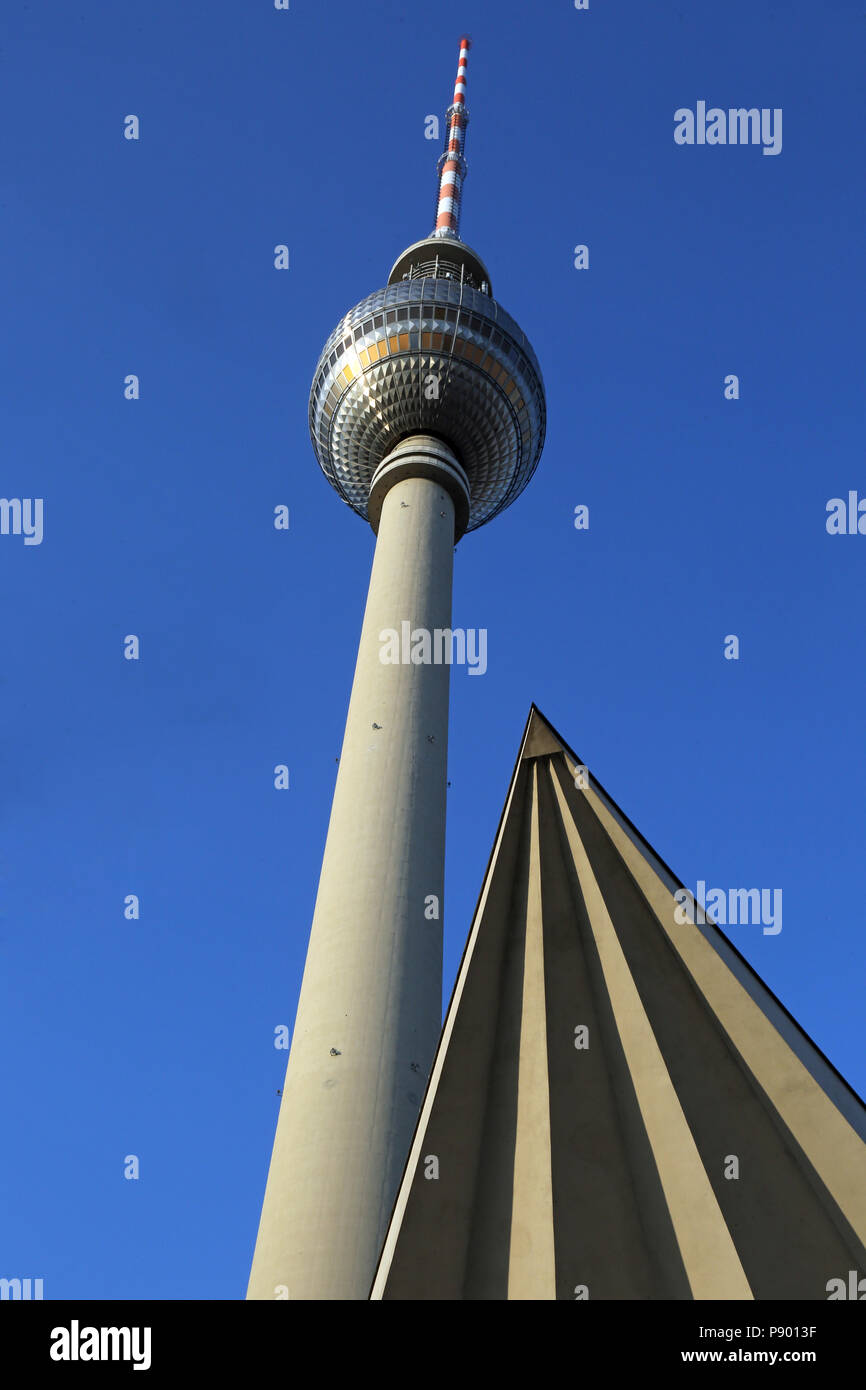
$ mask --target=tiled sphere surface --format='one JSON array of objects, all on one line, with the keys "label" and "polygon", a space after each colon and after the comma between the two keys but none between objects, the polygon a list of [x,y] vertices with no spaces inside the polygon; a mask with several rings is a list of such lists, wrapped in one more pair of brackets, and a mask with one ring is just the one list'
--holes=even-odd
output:
[{"label": "tiled sphere surface", "polygon": [[546,414],[543,383],[535,353],[518,324],[488,295],[447,278],[424,277],[395,283],[365,298],[340,321],[326,343],[316,369],[310,395],[309,424],[316,457],[330,483],[353,509],[366,518],[370,482],[378,464],[402,438],[414,433],[432,433],[452,446],[469,479],[472,498],[468,530],[476,529],[510,504],[531,479],[543,446]]}]

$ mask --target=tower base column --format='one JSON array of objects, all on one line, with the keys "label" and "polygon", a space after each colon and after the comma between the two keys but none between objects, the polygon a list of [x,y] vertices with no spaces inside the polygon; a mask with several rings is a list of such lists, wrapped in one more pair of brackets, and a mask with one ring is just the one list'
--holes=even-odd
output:
[{"label": "tower base column", "polygon": [[[247,1297],[253,1299],[366,1299],[440,1033],[445,826],[452,569],[455,533],[464,529],[469,504],[461,467],[449,448],[429,436],[404,440],[378,468],[371,490],[370,514],[377,542],[306,963]],[[435,630],[448,631],[448,659],[435,663]]]}]

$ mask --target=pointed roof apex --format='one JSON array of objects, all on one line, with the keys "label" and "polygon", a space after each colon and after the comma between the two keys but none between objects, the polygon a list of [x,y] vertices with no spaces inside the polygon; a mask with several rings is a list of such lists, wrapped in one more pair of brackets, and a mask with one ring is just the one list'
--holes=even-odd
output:
[{"label": "pointed roof apex", "polygon": [[520,756],[520,762],[565,751],[567,746],[563,742],[553,727],[533,702],[529,714]]}]

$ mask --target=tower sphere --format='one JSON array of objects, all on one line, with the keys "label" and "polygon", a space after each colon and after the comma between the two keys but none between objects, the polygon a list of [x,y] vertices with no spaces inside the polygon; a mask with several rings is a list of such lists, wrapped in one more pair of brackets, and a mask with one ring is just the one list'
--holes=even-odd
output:
[{"label": "tower sphere", "polygon": [[546,414],[543,382],[536,356],[525,334],[491,295],[487,270],[476,254],[456,237],[432,236],[405,251],[396,263],[387,286],[362,300],[339,322],[325,344],[314,375],[308,411],[311,437],[318,462],[332,486],[354,510],[366,518],[370,486],[377,466],[404,437],[420,434],[438,436],[454,450],[470,484],[470,507],[467,530],[476,529],[508,506],[531,480],[543,446]]}]

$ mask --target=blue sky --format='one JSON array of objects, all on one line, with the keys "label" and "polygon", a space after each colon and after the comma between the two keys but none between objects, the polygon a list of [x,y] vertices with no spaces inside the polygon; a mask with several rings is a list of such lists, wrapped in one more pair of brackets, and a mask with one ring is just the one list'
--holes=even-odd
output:
[{"label": "blue sky", "polygon": [[[6,1125],[0,1186],[0,1275],[44,1278],[46,1298],[241,1298],[245,1290],[286,1062],[273,1030],[294,1017],[373,547],[372,531],[337,500],[317,469],[306,429],[307,394],[320,347],[342,313],[385,281],[393,259],[431,227],[436,155],[423,124],[449,104],[461,32],[472,34],[463,235],[488,263],[496,295],[532,339],[546,380],[550,430],[537,476],[513,508],[456,549],[454,625],[488,629],[487,675],[452,674],[445,990],[450,991],[529,705],[536,702],[685,883],[783,889],[783,931],[731,927],[729,936],[856,1090],[866,1091],[863,1039],[864,537],[826,534],[826,501],[866,487],[864,463],[862,1],[782,4],[566,3],[359,4],[298,0],[282,13],[265,1],[10,4],[0,45],[6,162],[2,208],[6,298],[3,496],[44,499],[43,543],[0,535],[3,596],[0,984],[6,1041],[0,1100]],[[783,109],[783,151],[674,144],[674,111],[697,103]],[[140,1156],[140,1181],[123,1179],[124,1155]],[[290,766],[290,791],[273,789],[275,764]],[[127,633],[140,636],[141,660],[123,660]],[[289,245],[291,269],[273,269],[275,244]],[[123,399],[126,374],[140,376],[140,400]],[[288,533],[271,526],[279,503],[291,508]],[[740,400],[723,399],[726,374],[739,375]],[[127,114],[139,115],[140,140],[122,138]],[[739,635],[740,660],[724,660],[724,638]],[[577,243],[589,245],[589,270],[572,267]],[[590,506],[589,530],[572,526],[577,504]],[[123,918],[128,893],[141,900],[139,921]]]}]

